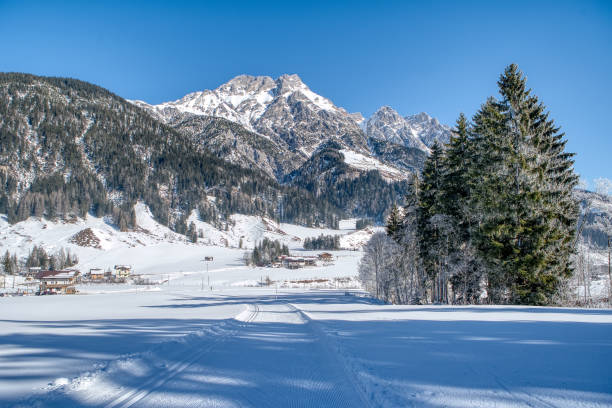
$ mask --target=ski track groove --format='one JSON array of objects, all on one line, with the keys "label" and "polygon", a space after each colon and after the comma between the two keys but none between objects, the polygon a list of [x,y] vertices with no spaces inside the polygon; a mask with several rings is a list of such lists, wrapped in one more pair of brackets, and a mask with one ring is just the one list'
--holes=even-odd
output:
[{"label": "ski track groove", "polygon": [[346,379],[351,385],[362,403],[364,408],[374,408],[371,402],[357,377],[352,373],[346,361],[335,353],[331,346],[329,337],[321,327],[303,311],[292,303],[286,303],[290,308],[298,313],[318,336],[317,337],[321,340],[322,346],[326,351],[330,358],[338,362],[339,366],[341,367]]},{"label": "ski track groove", "polygon": [[[185,370],[214,348],[225,340],[230,336],[236,334],[239,330],[233,329],[220,336],[206,347],[187,358],[177,362],[167,369],[160,375],[156,375],[134,389],[124,394],[120,395],[105,405],[104,408],[128,408],[140,401]],[[259,307],[255,304],[251,304],[253,309],[248,317],[240,326],[250,323],[254,320],[259,312]]]}]

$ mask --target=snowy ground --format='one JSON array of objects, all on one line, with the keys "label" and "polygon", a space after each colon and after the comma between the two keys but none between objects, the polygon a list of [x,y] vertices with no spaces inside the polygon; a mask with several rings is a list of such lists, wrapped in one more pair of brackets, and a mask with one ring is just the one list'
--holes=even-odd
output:
[{"label": "snowy ground", "polygon": [[176,288],[154,292],[2,299],[0,374],[0,404],[9,406],[204,407],[252,407],[307,406],[314,407],[612,407],[612,312],[603,310],[506,307],[388,306],[333,290],[280,290],[265,288],[242,288],[203,292]]},{"label": "snowy ground", "polygon": [[[101,219],[90,218],[72,223],[57,223],[33,219],[11,226],[0,220],[0,244],[21,254],[36,242],[50,249],[66,246],[79,254],[81,269],[127,264],[160,283],[148,286],[97,284],[79,285],[80,295],[0,298],[0,406],[30,407],[102,406],[107,407],[410,407],[611,407],[612,399],[612,310],[500,307],[389,306],[362,296],[355,277],[361,252],[352,250],[334,251],[334,264],[295,270],[279,268],[249,268],[242,261],[244,251],[235,247],[241,238],[247,247],[264,236],[284,241],[294,253],[316,254],[300,249],[304,238],[322,233],[341,234],[347,248],[358,248],[376,229],[355,232],[351,222],[344,222],[341,230],[325,230],[274,224],[268,220],[238,216],[229,231],[207,230],[207,237],[224,246],[193,245],[154,222],[146,208],[138,207],[140,231],[121,233]],[[80,246],[71,242],[73,235],[88,227],[100,238],[100,248]],[[203,256],[214,256],[206,272]],[[269,279],[269,287],[259,284]]]}]

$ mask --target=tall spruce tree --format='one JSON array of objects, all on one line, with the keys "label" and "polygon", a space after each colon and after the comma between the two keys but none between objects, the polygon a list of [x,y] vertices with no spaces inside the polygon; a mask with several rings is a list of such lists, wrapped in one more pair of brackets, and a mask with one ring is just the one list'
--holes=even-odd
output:
[{"label": "tall spruce tree", "polygon": [[442,198],[443,151],[441,145],[436,141],[432,147],[431,154],[425,162],[420,185],[418,218],[420,253],[423,264],[432,284],[431,293],[433,302],[441,302],[446,300],[445,291],[446,282],[443,270],[444,266],[443,261],[447,256],[446,226],[443,219],[444,215],[444,207]]},{"label": "tall spruce tree", "polygon": [[489,297],[491,301],[527,304],[549,304],[555,294],[560,280],[570,273],[569,258],[577,211],[571,194],[577,180],[573,172],[572,155],[565,153],[563,136],[549,119],[544,107],[526,86],[526,78],[514,63],[505,69],[498,82],[502,101],[489,100],[474,117],[474,143],[477,160],[471,168],[472,177],[477,181],[472,199],[473,208],[479,215],[478,226],[474,230],[481,256],[488,266]]},{"label": "tall spruce tree", "polygon": [[442,210],[448,220],[450,230],[448,238],[450,242],[448,248],[452,271],[449,273],[453,290],[454,300],[463,303],[475,303],[480,295],[480,286],[481,272],[472,243],[470,231],[474,218],[469,206],[472,186],[476,181],[471,176],[470,171],[474,161],[474,151],[470,137],[470,126],[463,112],[457,120],[456,126],[452,131],[452,135],[445,151],[442,165],[441,198]]},{"label": "tall spruce tree", "polygon": [[394,203],[387,218],[386,229],[387,235],[393,239],[397,242],[399,242],[401,238],[402,226],[402,215],[398,206]]},{"label": "tall spruce tree", "polygon": [[420,192],[420,182],[419,175],[416,173],[411,176],[403,210],[402,224],[400,233],[401,255],[402,259],[400,260],[406,270],[406,299],[408,303],[417,304],[426,302],[426,294],[425,290],[426,286],[427,276],[422,266],[420,249],[419,232]]}]

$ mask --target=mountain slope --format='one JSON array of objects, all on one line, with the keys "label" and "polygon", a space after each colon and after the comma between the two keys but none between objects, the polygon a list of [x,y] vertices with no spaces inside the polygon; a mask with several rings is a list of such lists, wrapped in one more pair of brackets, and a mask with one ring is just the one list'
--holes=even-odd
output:
[{"label": "mountain slope", "polygon": [[382,222],[390,205],[403,200],[407,191],[408,184],[400,171],[389,167],[373,159],[343,148],[341,144],[336,141],[330,141],[318,147],[315,153],[298,169],[287,176],[287,181],[306,189],[317,197],[345,210],[349,214],[355,216],[366,216]]},{"label": "mountain slope", "polygon": [[245,75],[241,75],[215,89],[191,93],[176,101],[163,103],[159,105],[149,105],[141,101],[132,101],[167,123],[173,122],[177,116],[187,114],[220,117],[242,125],[248,130],[267,137],[283,149],[302,155],[302,162],[307,159],[317,146],[331,136],[336,137],[348,146],[358,150],[366,150],[365,137],[355,120],[355,116],[336,106],[329,100],[311,91],[297,75],[283,75],[275,80],[266,76],[257,77]]},{"label": "mountain slope", "polygon": [[157,220],[183,233],[186,228],[185,221],[192,208],[198,208],[207,221],[214,221],[236,212],[276,217],[280,195],[286,203],[285,218],[298,223],[314,223],[337,218],[340,211],[327,203],[317,201],[307,191],[280,185],[262,172],[241,167],[222,160],[197,147],[183,135],[156,120],[142,110],[104,89],[78,80],[40,77],[23,74],[0,74],[0,213],[7,213],[11,222],[25,219],[30,215],[67,218],[84,215],[89,212],[98,215],[113,215],[114,222],[123,230],[135,225],[133,207],[139,199],[150,207]]},{"label": "mountain slope", "polygon": [[248,130],[237,123],[222,118],[189,114],[183,114],[173,117],[167,124],[190,139],[197,148],[210,152],[219,158],[241,166],[261,170],[272,177],[279,178],[289,169],[294,168],[296,160],[299,163],[302,159],[301,155],[296,154],[280,147],[269,139],[257,133]]},{"label": "mountain slope", "polygon": [[429,150],[427,146],[422,142],[418,134],[410,125],[407,120],[402,117],[394,110],[387,106],[383,106],[376,111],[367,121],[365,125],[366,134],[371,138],[385,141],[411,148],[416,148],[425,151]]},{"label": "mountain slope", "polygon": [[442,125],[437,119],[430,116],[424,112],[418,114],[404,117],[404,118],[409,125],[418,136],[421,141],[428,147],[432,147],[436,140],[442,144],[447,144],[450,140],[451,132],[451,128],[445,125]]}]

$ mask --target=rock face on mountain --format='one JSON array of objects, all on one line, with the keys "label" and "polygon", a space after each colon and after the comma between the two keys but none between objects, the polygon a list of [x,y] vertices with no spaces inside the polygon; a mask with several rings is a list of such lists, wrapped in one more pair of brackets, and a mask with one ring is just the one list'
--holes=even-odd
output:
[{"label": "rock face on mountain", "polygon": [[139,106],[144,108],[163,121],[171,125],[180,121],[186,115],[210,116],[223,118],[241,125],[247,130],[266,137],[284,151],[295,154],[291,161],[296,166],[281,169],[287,173],[308,159],[318,146],[333,136],[349,147],[358,151],[367,152],[366,137],[355,120],[356,116],[336,106],[329,100],[311,91],[297,75],[284,75],[275,80],[265,76],[258,77],[241,75],[222,85],[218,89],[191,93],[176,101],[153,105],[149,105],[141,101],[133,101]]},{"label": "rock face on mountain", "polygon": [[445,125],[443,125],[435,118],[433,118],[426,113],[423,112],[419,114],[403,117],[424,144],[428,147],[432,147],[435,141],[445,144],[449,142],[451,135],[451,128]]},{"label": "rock face on mountain", "polygon": [[373,139],[381,140],[411,148],[416,148],[425,151],[429,150],[427,146],[421,141],[420,136],[408,122],[408,121],[391,108],[387,106],[383,106],[376,111],[367,121],[365,125],[366,134]]},{"label": "rock face on mountain", "polygon": [[294,169],[297,163],[302,161],[301,155],[283,148],[266,137],[251,131],[236,123],[222,118],[189,114],[181,114],[173,117],[167,124],[190,139],[194,145],[201,149],[212,153],[219,158],[244,167],[259,169],[278,180],[290,169]]},{"label": "rock face on mountain", "polygon": [[266,76],[241,75],[213,90],[207,90],[191,93],[176,101],[153,105],[140,101],[131,102],[188,137],[197,145],[228,161],[240,165],[259,169],[280,181],[307,161],[321,145],[332,140],[357,156],[361,155],[406,173],[419,170],[435,139],[445,143],[450,139],[450,129],[424,113],[412,116],[403,117],[390,107],[382,107],[366,121],[360,113],[350,113],[334,104],[330,100],[311,91],[297,75],[283,75],[275,80]]},{"label": "rock face on mountain", "polygon": [[366,132],[367,136],[374,139],[381,140],[411,148],[415,148],[428,153],[435,140],[437,140],[442,143],[447,143],[450,139],[451,131],[449,127],[440,124],[436,119],[431,117],[425,113],[420,113],[416,115],[403,117],[393,109],[387,106],[383,106],[376,111],[365,123],[363,126]]}]

